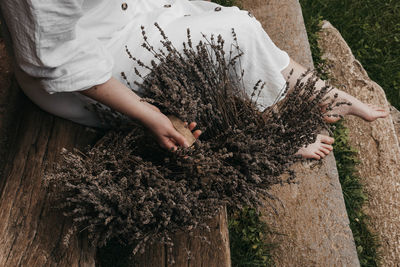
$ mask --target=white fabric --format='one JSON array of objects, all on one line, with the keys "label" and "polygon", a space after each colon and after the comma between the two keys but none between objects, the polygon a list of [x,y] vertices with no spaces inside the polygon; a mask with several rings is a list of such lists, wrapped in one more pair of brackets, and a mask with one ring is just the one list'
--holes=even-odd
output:
[{"label": "white fabric", "polygon": [[131,81],[137,78],[132,70],[135,63],[129,59],[125,51],[125,45],[137,57],[147,64],[152,59],[152,55],[142,48],[141,25],[145,26],[146,33],[151,44],[161,48],[159,31],[154,27],[154,22],[158,22],[172,42],[179,48],[186,39],[186,29],[190,27],[193,42],[197,43],[201,38],[201,32],[209,36],[221,34],[228,45],[232,41],[231,28],[235,29],[240,47],[245,53],[241,61],[245,73],[244,80],[250,91],[259,78],[268,83],[258,102],[265,107],[270,106],[279,95],[285,83],[280,71],[289,64],[288,54],[275,46],[256,19],[235,7],[222,7],[220,11],[215,9],[218,5],[204,1],[172,0],[0,0],[1,7],[5,21],[11,34],[13,49],[17,64],[17,78],[24,92],[38,105],[49,112],[80,123],[93,126],[97,125],[95,117],[83,107],[88,99],[77,93],[65,93],[84,90],[105,82],[112,76],[123,81],[120,72],[125,72]]}]

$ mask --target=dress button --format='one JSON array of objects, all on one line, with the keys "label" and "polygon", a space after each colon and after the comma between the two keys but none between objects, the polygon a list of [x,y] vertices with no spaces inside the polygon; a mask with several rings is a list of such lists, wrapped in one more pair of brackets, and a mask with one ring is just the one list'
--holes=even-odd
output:
[{"label": "dress button", "polygon": [[126,3],[122,3],[121,7],[123,11],[124,10],[127,10],[128,6],[128,4]]}]

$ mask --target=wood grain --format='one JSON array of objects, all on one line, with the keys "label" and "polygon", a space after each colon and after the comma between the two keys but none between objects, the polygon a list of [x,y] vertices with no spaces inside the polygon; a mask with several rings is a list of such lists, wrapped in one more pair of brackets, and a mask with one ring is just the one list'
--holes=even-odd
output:
[{"label": "wood grain", "polygon": [[[0,266],[95,266],[95,248],[89,247],[84,234],[72,237],[70,246],[66,248],[63,244],[63,239],[71,222],[65,219],[60,212],[53,209],[50,203],[47,191],[42,183],[44,174],[59,159],[61,148],[71,149],[75,148],[82,149],[86,146],[92,144],[98,139],[98,135],[91,129],[53,116],[42,111],[33,104],[22,93],[18,93],[13,106],[8,111],[13,123],[6,129],[2,128],[9,138],[3,160],[5,164],[0,182]],[[201,232],[197,230],[190,234],[186,233],[177,233],[173,238],[174,248],[170,251],[160,244],[149,246],[144,254],[135,259],[132,266],[230,266],[229,238],[227,224],[226,212],[223,208],[220,214],[210,221],[210,232]],[[15,84],[6,90],[20,90]],[[175,259],[175,264],[171,264],[171,259]],[[19,112],[15,113],[16,105]]]},{"label": "wood grain", "polygon": [[14,129],[8,129],[10,136],[9,150],[1,182],[0,209],[0,266],[94,266],[94,248],[89,248],[83,237],[74,237],[69,248],[62,247],[62,239],[70,223],[59,212],[54,210],[49,203],[47,191],[42,182],[45,171],[59,158],[60,150],[64,147],[68,149],[75,147],[80,148],[96,140],[96,134],[86,128],[50,115],[40,110],[21,94],[19,101],[21,108],[20,113],[14,117],[15,125]]},{"label": "wood grain", "polygon": [[143,255],[137,255],[132,262],[132,266],[143,267],[157,266],[164,267],[198,267],[202,266],[209,267],[227,267],[231,266],[228,229],[226,208],[222,207],[218,215],[206,222],[211,231],[205,231],[195,230],[190,233],[183,232],[175,234],[172,238],[174,245],[171,249],[157,244],[148,247]]}]

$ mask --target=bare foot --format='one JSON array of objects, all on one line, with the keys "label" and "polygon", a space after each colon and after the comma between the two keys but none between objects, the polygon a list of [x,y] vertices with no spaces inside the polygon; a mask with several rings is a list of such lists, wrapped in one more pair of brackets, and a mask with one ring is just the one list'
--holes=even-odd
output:
[{"label": "bare foot", "polygon": [[[354,115],[359,117],[369,122],[373,121],[379,118],[383,118],[389,116],[389,111],[377,106],[364,103],[352,96],[338,89],[334,89],[328,94],[332,96],[336,94],[338,96],[332,106],[333,109],[326,114],[325,119],[328,123],[332,123],[337,121],[341,118],[337,115],[345,116],[343,115]],[[352,104],[350,105],[344,104],[337,106],[334,105],[341,102],[347,102]],[[323,109],[327,107],[325,106]]]},{"label": "bare foot", "polygon": [[333,149],[334,148],[330,145],[334,143],[334,139],[328,136],[318,134],[315,143],[310,144],[306,147],[301,148],[296,154],[296,155],[300,155],[304,158],[311,158],[319,160],[319,159],[323,158],[330,153]]}]

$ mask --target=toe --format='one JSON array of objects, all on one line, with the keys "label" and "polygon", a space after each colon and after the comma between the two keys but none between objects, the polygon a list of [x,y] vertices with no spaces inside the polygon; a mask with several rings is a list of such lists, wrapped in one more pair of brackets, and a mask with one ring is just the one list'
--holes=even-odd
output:
[{"label": "toe", "polygon": [[329,150],[330,151],[334,150],[333,149],[333,146],[326,144],[321,144],[322,147]]},{"label": "toe", "polygon": [[328,123],[334,123],[340,120],[341,118],[342,117],[326,114],[328,115],[324,115],[324,120]]},{"label": "toe", "polygon": [[321,151],[326,155],[328,155],[330,152],[331,151],[325,148],[321,147],[320,150]]},{"label": "toe", "polygon": [[381,111],[385,111],[385,109],[377,105],[372,104],[368,104],[369,107],[374,110]]},{"label": "toe", "polygon": [[317,160],[320,160],[321,158],[321,156],[315,153],[310,157]]},{"label": "toe", "polygon": [[386,117],[390,114],[389,111],[385,110],[382,110],[381,113],[381,118],[385,118]]},{"label": "toe", "polygon": [[376,111],[380,111],[384,112],[388,111],[386,109],[380,106],[369,104],[367,105],[372,109]]},{"label": "toe", "polygon": [[334,138],[324,135],[319,135],[319,140],[324,143],[326,144],[330,144],[329,145],[334,143]]}]

